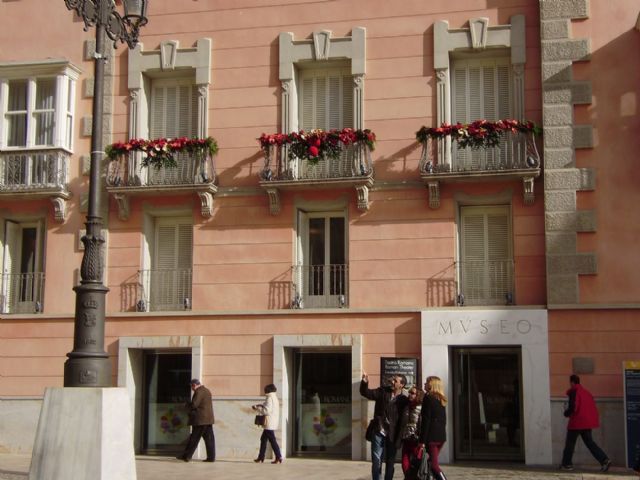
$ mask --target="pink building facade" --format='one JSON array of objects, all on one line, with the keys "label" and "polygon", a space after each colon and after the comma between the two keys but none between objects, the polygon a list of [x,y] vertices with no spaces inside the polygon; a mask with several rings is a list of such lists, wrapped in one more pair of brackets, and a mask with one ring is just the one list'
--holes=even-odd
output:
[{"label": "pink building facade", "polygon": [[[640,58],[630,53],[640,40],[636,22],[640,10],[634,0],[619,0],[610,6],[587,0],[463,1],[452,11],[446,2],[283,1],[276,5],[260,0],[188,2],[153,0],[136,49],[116,48],[106,63],[105,145],[134,139],[213,137],[219,148],[214,156],[186,152],[175,155],[177,167],[146,167],[142,152],[105,158],[102,190],[107,296],[106,349],[112,362],[112,384],[130,392],[136,452],[172,455],[188,435],[182,403],[189,397],[188,379],[198,377],[213,391],[219,456],[254,458],[259,434],[250,409],[269,382],[277,385],[282,407],[279,440],[287,456],[328,455],[362,460],[369,454],[363,433],[373,409],[357,392],[362,372],[368,372],[373,386],[381,382],[381,358],[410,359],[418,364],[418,385],[430,374],[443,377],[451,400],[445,461],[497,459],[534,464],[558,463],[564,437],[562,407],[569,374],[578,373],[597,398],[604,424],[595,436],[616,463],[623,463],[622,361],[640,359],[640,275],[636,270],[639,216],[634,155],[638,149]],[[45,388],[62,386],[65,355],[72,350],[75,296],[87,204],[93,74],[93,37],[62,3],[22,0],[3,4],[0,37],[0,230],[2,271],[0,413],[0,450],[30,452]],[[375,133],[375,150],[354,143],[332,159],[293,154],[293,147],[274,146],[266,157],[257,139],[263,134],[348,128]],[[455,137],[415,141],[420,127],[482,120],[531,120],[545,129],[542,138],[526,131],[502,134],[498,146],[459,149]],[[45,42],[22,27],[27,19],[47,37]],[[577,451],[575,462],[590,461],[587,453]]]}]

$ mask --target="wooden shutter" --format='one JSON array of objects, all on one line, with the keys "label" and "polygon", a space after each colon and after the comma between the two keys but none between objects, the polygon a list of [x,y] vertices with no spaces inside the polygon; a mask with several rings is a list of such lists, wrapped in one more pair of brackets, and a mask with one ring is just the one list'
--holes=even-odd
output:
[{"label": "wooden shutter", "polygon": [[461,242],[460,267],[459,272],[461,284],[461,291],[465,297],[465,302],[472,304],[499,304],[504,302],[507,293],[513,293],[512,288],[513,281],[511,243],[511,227],[508,207],[498,206],[494,207],[461,207]]},{"label": "wooden shutter", "polygon": [[189,217],[180,218],[160,217],[156,219],[155,240],[155,249],[152,267],[151,280],[151,308],[155,310],[181,309],[185,298],[191,299],[191,282],[193,231],[192,221]]},{"label": "wooden shutter", "polygon": [[300,111],[300,127],[305,130],[318,129],[340,129],[353,126],[353,78],[346,69],[336,68],[318,70],[303,70],[301,74]]},{"label": "wooden shutter", "polygon": [[192,137],[197,135],[197,98],[195,94],[193,85],[175,81],[174,83],[158,82],[154,83],[152,90],[150,133],[151,138],[163,137],[167,138],[184,137]]}]

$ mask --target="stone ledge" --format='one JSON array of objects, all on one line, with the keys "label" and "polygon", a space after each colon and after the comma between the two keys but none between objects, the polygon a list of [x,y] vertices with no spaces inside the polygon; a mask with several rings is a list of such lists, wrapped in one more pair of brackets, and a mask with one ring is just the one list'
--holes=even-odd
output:
[{"label": "stone ledge", "polygon": [[550,190],[573,190],[586,191],[595,189],[595,170],[588,168],[579,169],[575,168],[569,168],[567,169],[555,169],[546,172],[544,177],[545,191]]},{"label": "stone ledge", "polygon": [[561,275],[559,276],[574,274],[582,275],[589,274],[597,274],[597,264],[596,255],[593,253],[578,253],[573,255],[552,255],[548,256],[547,269],[547,274],[551,277]]},{"label": "stone ledge", "polygon": [[541,58],[543,63],[554,61],[570,60],[575,62],[580,61],[586,61],[590,60],[591,52],[590,39],[564,39],[562,40],[543,40],[541,43]]},{"label": "stone ledge", "polygon": [[568,83],[555,83],[545,82],[543,85],[543,104],[547,104],[570,103],[575,105],[580,104],[592,104],[592,89],[590,81],[575,81]]}]

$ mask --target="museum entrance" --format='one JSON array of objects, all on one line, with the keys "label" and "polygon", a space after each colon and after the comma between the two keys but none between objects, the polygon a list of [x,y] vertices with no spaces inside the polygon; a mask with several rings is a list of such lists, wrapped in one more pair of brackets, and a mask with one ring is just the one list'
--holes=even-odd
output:
[{"label": "museum entrance", "polygon": [[524,455],[522,399],[522,375],[520,347],[496,348],[456,348],[452,348],[453,372],[453,404],[456,460],[495,460],[524,461]]},{"label": "museum entrance", "polygon": [[183,450],[191,430],[188,425],[188,413],[184,403],[190,400],[191,358],[191,352],[183,352],[155,350],[145,350],[143,356],[142,422],[141,454],[149,454],[174,455]]},{"label": "museum entrance", "polygon": [[293,454],[303,456],[350,457],[352,440],[351,427],[352,392],[351,377],[351,352],[335,351],[296,349],[293,353],[294,360],[293,393],[293,416],[295,420],[293,428]]}]

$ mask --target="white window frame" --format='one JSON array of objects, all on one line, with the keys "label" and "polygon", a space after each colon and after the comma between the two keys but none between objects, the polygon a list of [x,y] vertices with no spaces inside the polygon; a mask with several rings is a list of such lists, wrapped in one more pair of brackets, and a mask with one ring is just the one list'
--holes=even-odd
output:
[{"label": "white window frame", "polygon": [[[348,213],[346,209],[332,210],[315,210],[297,209],[295,264],[299,271],[293,279],[296,294],[302,302],[300,306],[305,308],[328,307],[346,307],[349,300],[349,238],[349,228]],[[308,284],[306,280],[305,269],[311,266],[309,256],[309,220],[315,218],[321,218],[328,220],[333,217],[339,217],[344,219],[344,252],[346,269],[344,273],[345,282],[344,289],[344,294],[331,296],[330,291],[330,275],[327,271],[323,273],[324,282],[323,287],[324,295],[318,296],[308,295],[307,290]],[[329,265],[330,252],[329,229],[325,229],[325,266]]]},{"label": "white window frame", "polygon": [[298,40],[294,41],[292,32],[281,32],[279,39],[279,76],[282,86],[282,132],[292,132],[300,129],[299,96],[300,73],[303,69],[328,68],[347,64],[350,72],[353,77],[353,129],[364,129],[364,80],[366,71],[365,28],[361,27],[354,27],[350,37],[333,37],[331,31],[325,30],[313,32],[311,39]]},{"label": "white window frame", "polygon": [[[76,84],[81,70],[68,61],[53,60],[42,62],[30,63],[26,62],[14,63],[0,63],[0,150],[8,151],[15,150],[57,148],[61,148],[73,152],[73,136],[76,88]],[[46,78],[55,78],[54,127],[52,143],[44,146],[36,144],[34,114],[40,112],[35,109],[36,88],[37,80]],[[5,118],[10,114],[8,110],[9,102],[9,82],[16,80],[27,80],[27,137],[24,145],[18,146],[8,146],[8,123]]]},{"label": "white window frame", "polygon": [[[44,220],[38,218],[24,219],[2,218],[1,244],[1,250],[2,257],[1,261],[3,278],[8,274],[44,273],[44,252],[45,246],[44,239],[45,233]],[[33,271],[27,272],[21,272],[20,266],[8,265],[10,259],[15,259],[18,263],[22,257],[21,243],[14,239],[9,239],[8,235],[18,235],[18,231],[21,239],[23,230],[28,228],[36,228],[36,243],[34,265]],[[16,313],[8,310],[8,306],[4,300],[7,299],[9,286],[3,282],[0,293],[3,300],[0,306],[1,313]],[[16,232],[11,234],[8,223],[15,224]],[[12,246],[14,240],[18,243],[17,247]],[[44,299],[44,291],[42,291],[39,296]],[[17,248],[16,251],[8,251]]]}]

